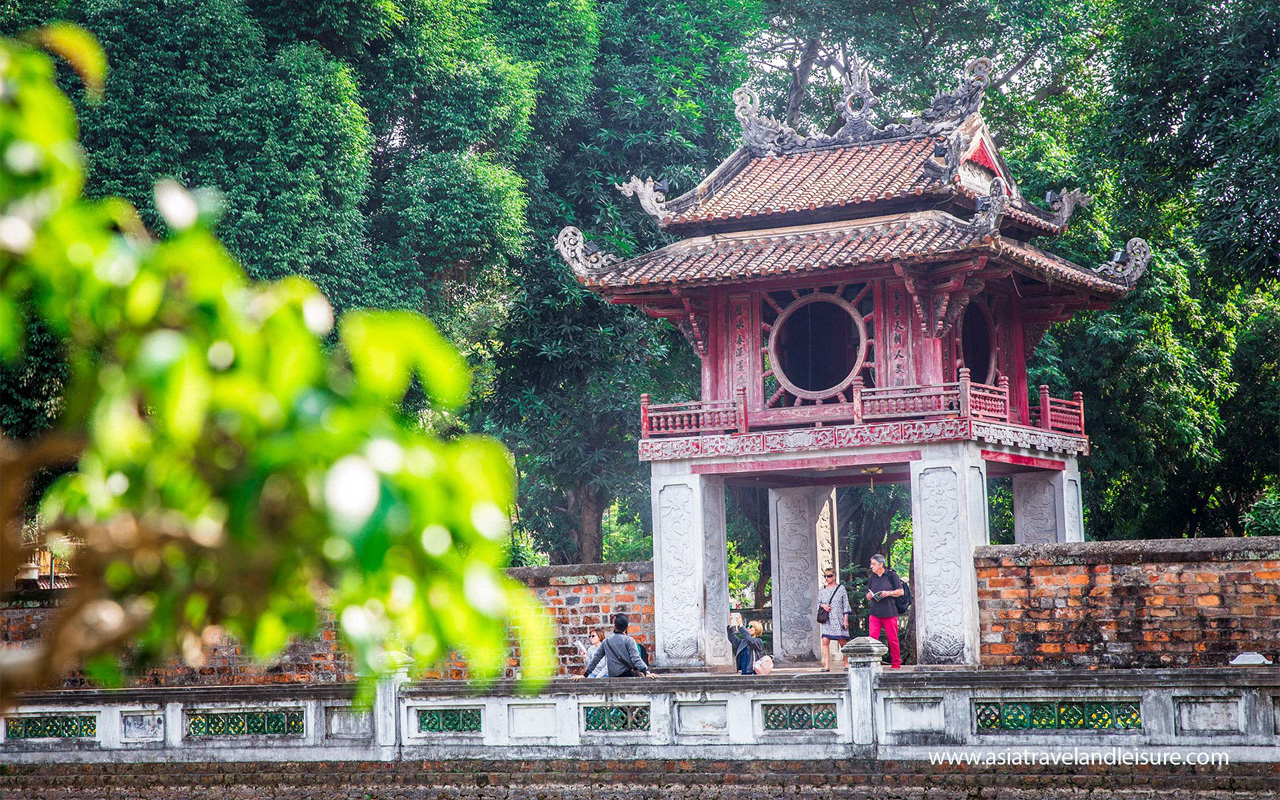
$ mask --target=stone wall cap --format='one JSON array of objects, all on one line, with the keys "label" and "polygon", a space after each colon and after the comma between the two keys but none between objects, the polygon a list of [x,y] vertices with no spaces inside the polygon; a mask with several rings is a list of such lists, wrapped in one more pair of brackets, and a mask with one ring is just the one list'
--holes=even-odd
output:
[{"label": "stone wall cap", "polygon": [[506,573],[512,578],[529,586],[572,585],[592,583],[620,583],[647,582],[653,579],[654,570],[652,560],[587,564],[578,564],[509,568]]},{"label": "stone wall cap", "polygon": [[1152,562],[1280,560],[1280,537],[1244,537],[1240,538],[1126,540],[1069,543],[1006,545],[983,545],[975,548],[975,562],[1011,560],[1021,567],[1039,559],[1056,564],[1128,564]]},{"label": "stone wall cap", "polygon": [[952,688],[1018,690],[1059,689],[1064,690],[1086,688],[1120,691],[1137,691],[1151,688],[1196,687],[1230,688],[1259,687],[1280,688],[1280,667],[1256,666],[1248,668],[1226,667],[1150,669],[1131,669],[1115,668],[1040,670],[1036,669],[940,668],[916,667],[909,671],[882,672],[877,677],[877,686],[882,689],[933,689]]}]

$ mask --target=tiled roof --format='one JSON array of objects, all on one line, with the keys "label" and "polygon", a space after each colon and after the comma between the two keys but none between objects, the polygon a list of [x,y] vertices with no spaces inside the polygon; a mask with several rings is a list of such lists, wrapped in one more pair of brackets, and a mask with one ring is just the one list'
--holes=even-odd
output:
[{"label": "tiled roof", "polygon": [[678,283],[685,286],[747,280],[853,266],[861,263],[927,259],[965,251],[1004,257],[1045,282],[1063,284],[1111,297],[1125,294],[1129,288],[1025,243],[996,236],[976,234],[970,224],[937,210],[873,219],[751,231],[690,238],[627,261],[614,264],[583,279],[587,285],[612,292]]},{"label": "tiled roof", "polygon": [[941,187],[937,176],[925,171],[924,164],[932,155],[935,138],[921,137],[777,155],[747,156],[745,165],[733,172],[743,153],[735,154],[717,172],[730,172],[719,187],[716,173],[696,189],[668,203],[668,215],[661,220],[664,226],[776,214],[918,195]]}]

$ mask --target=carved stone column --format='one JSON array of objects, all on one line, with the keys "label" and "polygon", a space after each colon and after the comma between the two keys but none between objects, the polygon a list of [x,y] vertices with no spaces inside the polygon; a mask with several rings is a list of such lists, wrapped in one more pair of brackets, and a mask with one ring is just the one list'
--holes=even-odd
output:
[{"label": "carved stone column", "polygon": [[724,632],[729,610],[723,479],[690,474],[686,462],[654,462],[651,481],[654,531],[655,609],[656,640],[653,657],[657,666],[704,666],[732,665],[732,655]]},{"label": "carved stone column", "polygon": [[1063,542],[1082,542],[1084,538],[1081,485],[1077,462],[1074,457],[1069,459],[1065,471],[1040,471],[1016,474],[1013,479],[1014,522],[1016,544],[1047,544]]},{"label": "carved stone column", "polygon": [[979,629],[973,547],[988,540],[985,466],[975,443],[962,442],[926,446],[921,460],[911,463],[912,512],[914,535],[913,550],[915,617],[918,659],[921,664],[979,664]]},{"label": "carved stone column", "polygon": [[817,525],[823,503],[830,495],[830,489],[802,488],[769,489],[771,539],[774,658],[784,661],[813,661],[819,657],[819,627],[816,619],[819,567]]},{"label": "carved stone column", "polygon": [[815,579],[821,586],[823,572],[828,569],[835,570],[839,574],[838,526],[836,489],[832,488],[819,493],[817,498],[819,505],[816,526],[818,569]]}]

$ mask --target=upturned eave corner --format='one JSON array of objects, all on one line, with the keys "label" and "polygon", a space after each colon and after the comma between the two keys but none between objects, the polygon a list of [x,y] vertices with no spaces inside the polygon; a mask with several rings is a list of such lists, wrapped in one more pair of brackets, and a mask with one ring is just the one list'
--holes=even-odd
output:
[{"label": "upturned eave corner", "polygon": [[1097,273],[1123,286],[1126,294],[1134,289],[1138,280],[1145,274],[1152,256],[1151,248],[1145,239],[1134,237],[1129,240],[1123,250],[1117,251],[1111,260],[1095,270]]},{"label": "upturned eave corner", "polygon": [[645,212],[656,219],[660,224],[670,215],[666,207],[666,192],[670,189],[666,180],[656,182],[651,176],[643,180],[633,174],[628,182],[621,184],[615,184],[615,188],[625,197],[636,197]]},{"label": "upturned eave corner", "polygon": [[621,260],[616,255],[602,251],[593,243],[587,242],[582,231],[574,226],[565,226],[555,239],[555,246],[561,257],[582,284],[591,285],[598,283],[598,278]]}]

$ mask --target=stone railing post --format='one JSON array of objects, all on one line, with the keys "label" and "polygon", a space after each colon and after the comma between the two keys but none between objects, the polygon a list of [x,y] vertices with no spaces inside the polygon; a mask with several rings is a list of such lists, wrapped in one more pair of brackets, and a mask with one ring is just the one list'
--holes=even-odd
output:
[{"label": "stone railing post", "polygon": [[375,743],[381,747],[395,747],[402,743],[399,725],[401,708],[399,692],[401,686],[408,681],[408,669],[404,667],[381,678],[376,684],[372,712]]},{"label": "stone railing post", "polygon": [[649,438],[650,426],[649,415],[650,395],[647,393],[643,393],[640,398],[641,418],[641,438]]},{"label": "stone railing post", "polygon": [[841,648],[847,662],[850,693],[850,719],[852,740],[854,744],[868,749],[874,753],[878,739],[876,723],[874,687],[875,679],[881,670],[881,659],[889,650],[880,640],[864,636],[855,638]]}]

